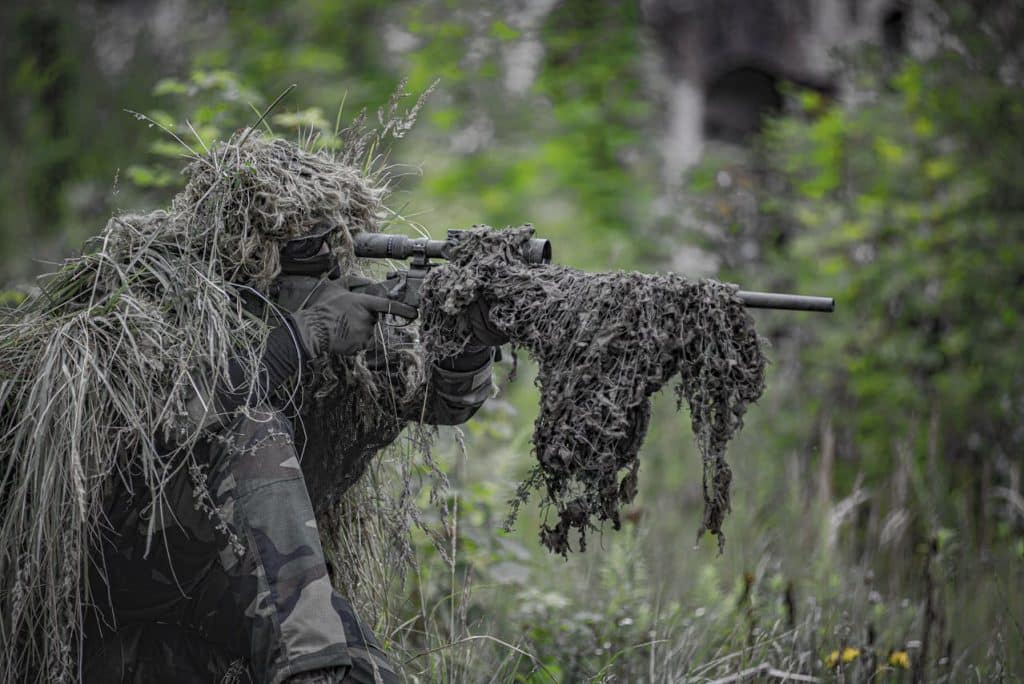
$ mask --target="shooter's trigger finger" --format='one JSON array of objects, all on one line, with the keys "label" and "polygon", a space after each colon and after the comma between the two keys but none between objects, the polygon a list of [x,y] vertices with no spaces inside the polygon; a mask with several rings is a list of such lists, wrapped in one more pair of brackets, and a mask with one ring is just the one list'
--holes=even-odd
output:
[{"label": "shooter's trigger finger", "polygon": [[416,308],[405,303],[384,297],[380,297],[367,294],[359,294],[360,302],[364,306],[369,310],[381,314],[385,314],[397,316],[410,321],[415,320],[418,316],[418,312]]}]

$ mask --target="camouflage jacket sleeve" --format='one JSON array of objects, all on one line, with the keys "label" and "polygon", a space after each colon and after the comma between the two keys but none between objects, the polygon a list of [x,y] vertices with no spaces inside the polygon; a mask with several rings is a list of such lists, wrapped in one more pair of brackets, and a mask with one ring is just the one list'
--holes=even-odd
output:
[{"label": "camouflage jacket sleeve", "polygon": [[436,425],[456,425],[464,423],[471,418],[490,395],[492,384],[492,361],[494,353],[492,346],[434,364],[428,372],[427,388],[424,403],[406,410],[405,419]]}]

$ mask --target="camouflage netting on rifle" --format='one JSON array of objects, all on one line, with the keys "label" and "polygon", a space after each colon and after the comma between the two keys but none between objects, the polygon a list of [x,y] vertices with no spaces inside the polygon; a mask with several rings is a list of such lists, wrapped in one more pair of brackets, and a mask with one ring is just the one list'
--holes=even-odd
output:
[{"label": "camouflage netting on rifle", "polygon": [[522,249],[534,232],[529,226],[499,232],[485,227],[464,231],[447,264],[433,270],[422,285],[422,340],[427,353],[435,358],[449,355],[465,344],[471,333],[460,314],[479,297],[489,304],[491,322],[537,361],[541,404],[532,439],[538,463],[519,490],[512,513],[533,488],[543,486],[546,496],[541,506],[555,510],[558,519],[542,527],[541,540],[551,551],[566,554],[570,549],[570,531],[577,530],[581,549],[585,546],[586,533],[608,520],[618,529],[621,506],[631,501],[637,492],[638,454],[648,426],[651,396],[675,378],[678,402],[687,401],[703,466],[704,517],[702,527],[724,541],[721,525],[729,507],[730,470],[724,456],[727,443],[740,428],[745,409],[760,396],[764,386],[765,356],[752,320],[735,294],[735,286],[710,280],[694,281],[678,275],[653,275],[631,272],[592,274],[560,266],[527,264]]},{"label": "camouflage netting on rifle", "polygon": [[[161,488],[173,468],[188,467],[201,488],[203,464],[188,462],[200,432],[187,418],[185,408],[198,374],[227,379],[227,360],[234,357],[253,377],[270,322],[242,308],[243,299],[264,297],[277,271],[280,242],[307,233],[322,220],[342,225],[333,245],[344,267],[354,270],[351,234],[379,228],[387,185],[386,172],[364,175],[365,158],[379,141],[357,123],[339,152],[313,151],[248,130],[193,157],[184,172],[188,182],[166,211],[114,217],[84,252],[41,280],[40,289],[16,311],[0,315],[0,681],[59,681],[75,679],[76,632],[89,598],[86,588],[87,549],[102,529],[104,491],[141,474],[154,501],[150,521],[159,519]],[[348,397],[357,390],[373,404],[386,389],[374,385],[375,377],[355,360],[317,368],[322,395],[343,384]],[[251,397],[250,406],[264,402],[266,397]]]}]

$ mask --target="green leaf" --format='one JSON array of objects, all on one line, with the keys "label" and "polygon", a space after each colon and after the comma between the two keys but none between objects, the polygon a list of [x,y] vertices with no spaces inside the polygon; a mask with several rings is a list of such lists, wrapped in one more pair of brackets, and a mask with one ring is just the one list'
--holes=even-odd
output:
[{"label": "green leaf", "polygon": [[320,130],[332,130],[334,124],[325,117],[323,110],[319,107],[312,107],[307,109],[290,113],[283,113],[272,116],[272,121],[277,125],[286,128],[312,128]]},{"label": "green leaf", "polygon": [[461,113],[458,108],[450,107],[431,110],[429,116],[430,121],[441,130],[448,131],[452,129],[461,118]]},{"label": "green leaf", "polygon": [[894,142],[884,137],[878,137],[875,141],[875,149],[884,162],[896,165],[900,164],[906,157],[905,150]]},{"label": "green leaf", "polygon": [[126,170],[126,174],[130,181],[140,187],[166,187],[178,182],[178,176],[168,170],[138,165],[131,165]]},{"label": "green leaf", "polygon": [[509,41],[519,37],[520,33],[519,31],[514,29],[504,22],[499,20],[492,23],[490,29],[490,35],[495,38],[501,41]]},{"label": "green leaf", "polygon": [[938,158],[925,161],[924,166],[924,171],[925,175],[928,179],[937,181],[946,179],[953,175],[956,171],[956,167],[953,161],[948,158]]},{"label": "green leaf", "polygon": [[184,95],[189,93],[189,86],[179,80],[171,78],[165,78],[158,81],[153,88],[153,94],[157,96],[170,95]]}]

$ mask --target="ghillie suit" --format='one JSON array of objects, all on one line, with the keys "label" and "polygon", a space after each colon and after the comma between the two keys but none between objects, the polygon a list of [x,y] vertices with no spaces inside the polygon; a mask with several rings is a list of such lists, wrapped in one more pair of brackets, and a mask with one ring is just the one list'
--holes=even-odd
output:
[{"label": "ghillie suit", "polygon": [[740,428],[746,407],[762,395],[765,361],[762,343],[733,286],[709,280],[695,281],[676,275],[654,275],[626,272],[593,274],[559,266],[527,264],[522,249],[534,232],[529,226],[502,231],[480,228],[463,232],[446,265],[433,269],[421,287],[423,346],[433,356],[454,354],[469,332],[459,316],[479,298],[489,303],[491,323],[537,360],[541,404],[532,440],[538,463],[520,488],[512,510],[536,487],[543,486],[547,496],[541,505],[555,510],[558,521],[541,529],[541,541],[552,551],[564,554],[570,549],[569,532],[578,530],[580,548],[585,547],[586,533],[606,520],[620,527],[619,507],[630,502],[637,492],[638,454],[650,419],[650,397],[677,376],[676,395],[689,404],[693,430],[703,459],[704,517],[700,532],[709,531],[725,543],[721,525],[729,507],[730,470],[723,455],[728,441]]},{"label": "ghillie suit", "polygon": [[[307,152],[285,141],[264,138],[250,129],[194,158],[184,171],[189,182],[167,211],[114,217],[83,254],[43,279],[38,293],[0,321],[0,681],[68,681],[77,678],[84,616],[109,598],[101,585],[90,592],[90,576],[111,584],[105,559],[92,552],[118,536],[111,520],[111,501],[128,492],[141,557],[168,551],[163,531],[175,526],[174,507],[183,485],[220,545],[240,555],[252,544],[234,527],[231,502],[209,486],[237,473],[218,476],[199,455],[227,449],[240,432],[231,426],[223,438],[211,438],[189,415],[189,404],[206,382],[232,387],[231,365],[257,378],[268,332],[279,320],[271,300],[282,242],[304,235],[321,222],[339,226],[330,244],[344,272],[359,271],[351,249],[351,234],[379,229],[387,178],[360,173],[368,139],[358,126],[343,141],[341,154]],[[422,415],[427,396],[418,355],[405,344],[403,349],[387,350],[385,369],[367,367],[363,355],[319,361],[272,396],[257,383],[246,384],[241,418],[268,430],[261,438],[240,430],[252,453],[259,454],[263,440],[281,440],[281,432],[260,408],[279,402],[336,402],[347,415],[333,420],[366,440],[349,440],[339,457],[347,467],[320,473],[347,487],[379,445],[393,439],[409,415]],[[405,132],[401,120],[391,134]]]},{"label": "ghillie suit", "polygon": [[[246,131],[192,160],[185,172],[189,182],[167,211],[114,218],[83,254],[43,280],[39,292],[0,322],[0,675],[2,681],[67,681],[79,675],[76,659],[87,647],[82,622],[112,600],[113,571],[152,557],[173,559],[175,549],[202,551],[200,566],[209,570],[213,552],[225,582],[201,590],[174,576],[175,564],[160,567],[154,580],[193,600],[182,608],[205,615],[237,610],[240,602],[216,603],[240,590],[250,597],[245,617],[278,628],[344,602],[328,586],[317,527],[331,520],[338,494],[354,482],[374,453],[411,421],[457,423],[471,416],[490,388],[490,363],[456,368],[444,392],[431,381],[443,361],[466,355],[474,333],[463,315],[477,299],[492,302],[491,320],[541,361],[542,413],[534,439],[541,465],[522,489],[544,483],[560,520],[543,532],[549,547],[565,553],[571,528],[583,534],[595,519],[617,521],[617,508],[636,491],[636,453],[649,417],[648,398],[678,371],[706,461],[707,528],[718,533],[727,501],[728,471],[722,452],[746,405],[760,393],[763,365],[756,336],[727,286],[636,274],[589,275],[554,267],[527,269],[516,258],[523,232],[473,232],[451,265],[437,270],[424,285],[423,356],[414,337],[394,333],[379,340],[380,354],[316,360],[274,393],[255,382],[238,386],[232,367],[249,379],[262,376],[262,360],[282,316],[273,306],[282,243],[309,235],[318,224],[338,225],[330,245],[344,273],[361,271],[351,247],[353,233],[377,230],[387,181],[358,171],[366,151],[365,138],[344,139],[340,156],[311,152]],[[241,406],[223,433],[199,428],[189,406],[209,383],[245,393]],[[342,605],[336,612],[356,641],[322,646],[378,663],[374,645]],[[265,676],[275,682],[298,671],[272,642],[260,652]],[[252,523],[252,511],[277,497],[293,515]],[[257,664],[221,661],[203,674],[243,676]],[[158,647],[152,657],[212,663],[203,649],[165,653]],[[265,554],[259,536],[289,533],[287,552]],[[284,569],[288,593],[267,591],[268,569]],[[305,656],[321,657],[298,631],[291,644]],[[283,405],[302,418],[293,427],[268,408]],[[314,483],[312,500],[290,454],[303,456],[304,477]],[[202,640],[231,636],[231,625],[199,633]],[[114,642],[115,654],[138,643]],[[184,531],[184,548],[169,536]],[[255,585],[236,589],[239,578]]]}]

